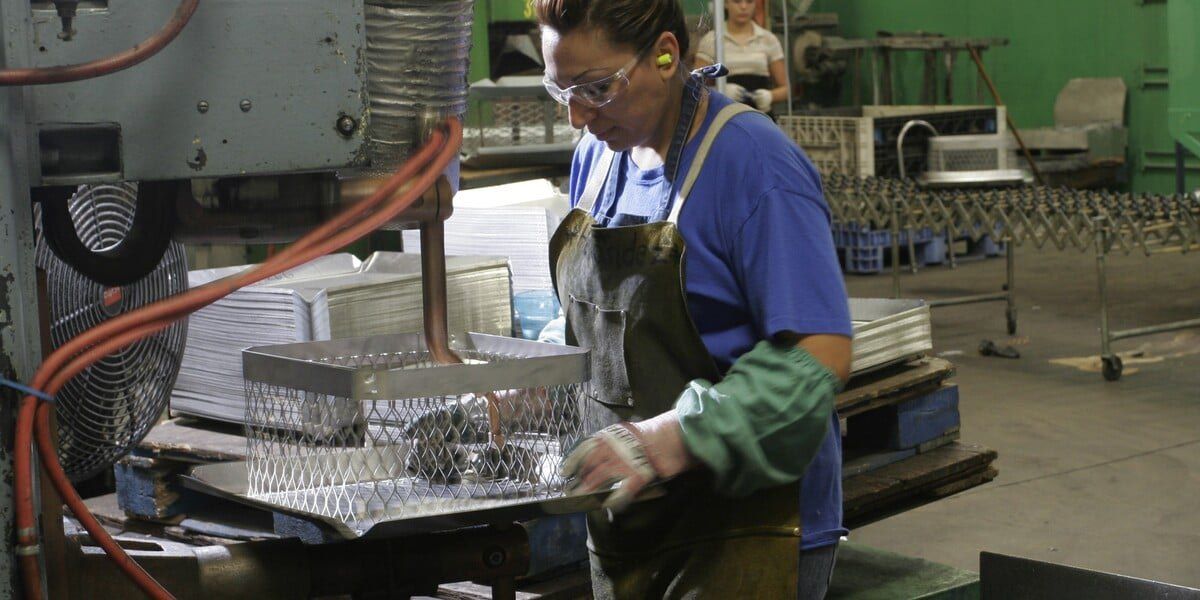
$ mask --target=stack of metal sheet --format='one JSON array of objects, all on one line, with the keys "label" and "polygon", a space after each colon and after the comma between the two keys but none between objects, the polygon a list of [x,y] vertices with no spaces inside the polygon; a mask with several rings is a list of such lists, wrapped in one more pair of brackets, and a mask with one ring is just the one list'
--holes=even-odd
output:
[{"label": "stack of metal sheet", "polygon": [[929,306],[923,301],[911,299],[874,299],[852,298],[850,302],[851,317],[853,324],[853,341],[852,374],[859,374],[927,354],[932,351],[932,335]]},{"label": "stack of metal sheet", "polygon": [[[549,290],[553,288],[549,265],[549,242],[559,223],[569,209],[569,201],[547,180],[533,180],[511,184],[463,191],[454,197],[454,214],[445,222],[445,250],[448,256],[465,255],[505,256],[509,258],[513,279],[514,293],[532,290]],[[419,231],[404,231],[403,236],[405,249],[419,249]]]},{"label": "stack of metal sheet", "polygon": [[[423,328],[419,256],[379,251],[362,263],[349,254],[326,257],[258,285],[245,288],[194,314],[190,319],[186,349],[170,406],[177,413],[239,423],[245,420],[245,397],[241,366],[241,349],[266,343],[293,343],[381,334],[415,332]],[[511,282],[506,259],[494,257],[454,257],[447,260],[448,314],[451,327],[507,336],[512,332]],[[189,279],[193,286],[248,268],[244,266],[191,272]]]}]

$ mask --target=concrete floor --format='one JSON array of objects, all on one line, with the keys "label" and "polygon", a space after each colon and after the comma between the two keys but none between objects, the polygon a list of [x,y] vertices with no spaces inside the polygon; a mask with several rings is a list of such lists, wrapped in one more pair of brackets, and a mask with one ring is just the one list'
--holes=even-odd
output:
[{"label": "concrete floor", "polygon": [[[1040,250],[1029,247],[1017,251],[1017,287],[1020,324],[1017,337],[1006,336],[1002,302],[942,308],[933,311],[935,351],[958,365],[963,441],[985,444],[999,451],[996,481],[850,533],[855,542],[976,571],[979,551],[986,550],[1198,587],[1200,583],[1200,329],[1118,342],[1117,352],[1142,350],[1141,359],[1126,360],[1125,377],[1117,383],[1105,383],[1098,372],[1051,363],[1053,359],[1094,356],[1099,352],[1098,296],[1093,254],[1074,251]],[[1200,255],[1184,256],[1113,256],[1108,270],[1113,327],[1126,328],[1200,317]],[[936,266],[902,278],[905,297],[934,298],[995,291],[1004,280],[1003,258],[962,264],[955,270]],[[847,281],[852,297],[890,296],[891,276],[850,276]],[[983,337],[1014,346],[1023,354],[1018,361],[979,356],[976,349]]]}]

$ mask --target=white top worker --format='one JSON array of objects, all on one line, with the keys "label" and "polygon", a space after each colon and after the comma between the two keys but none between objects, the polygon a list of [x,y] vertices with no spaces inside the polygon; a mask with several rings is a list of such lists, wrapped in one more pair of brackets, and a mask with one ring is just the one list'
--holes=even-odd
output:
[{"label": "white top worker", "polygon": [[[723,0],[727,15],[722,62],[729,70],[725,93],[729,97],[754,107],[763,112],[770,113],[773,103],[785,101],[787,97],[788,81],[782,46],[775,35],[754,22],[755,0]],[[715,35],[710,31],[702,36],[697,46],[695,61],[697,69],[715,62]]]}]

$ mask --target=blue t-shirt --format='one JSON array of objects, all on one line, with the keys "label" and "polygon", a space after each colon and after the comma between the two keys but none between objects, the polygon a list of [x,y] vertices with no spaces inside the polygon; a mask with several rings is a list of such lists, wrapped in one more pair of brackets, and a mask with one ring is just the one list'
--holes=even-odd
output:
[{"label": "blue t-shirt", "polygon": [[[847,298],[832,239],[829,210],[822,193],[819,176],[806,155],[763,115],[741,114],[730,120],[718,135],[680,215],[678,226],[687,246],[685,270],[689,311],[706,347],[723,372],[756,343],[780,333],[852,335]],[[802,548],[808,549],[830,545],[848,532],[842,527],[841,440],[838,417],[834,414],[826,437],[802,479]],[[601,223],[627,225],[651,220],[670,188],[662,166],[642,171],[625,152],[617,156],[618,165],[592,209]],[[570,195],[572,206],[578,202],[593,166],[607,147],[589,133],[579,142],[571,168]],[[676,183],[681,186],[704,135],[719,110],[732,102],[726,97],[712,93],[703,126],[681,152]]]}]

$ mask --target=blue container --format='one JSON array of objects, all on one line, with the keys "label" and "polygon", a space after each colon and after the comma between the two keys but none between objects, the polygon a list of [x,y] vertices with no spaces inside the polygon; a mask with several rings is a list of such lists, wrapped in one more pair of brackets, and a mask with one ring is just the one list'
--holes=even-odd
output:
[{"label": "blue container", "polygon": [[539,334],[548,322],[559,316],[560,312],[560,306],[554,290],[531,290],[516,294],[513,301],[514,315],[514,335],[529,340],[536,340]]},{"label": "blue container", "polygon": [[889,447],[896,449],[912,448],[957,430],[960,426],[959,399],[957,384],[945,384],[940,388],[922,397],[907,401],[894,406],[895,422],[889,433]]}]

